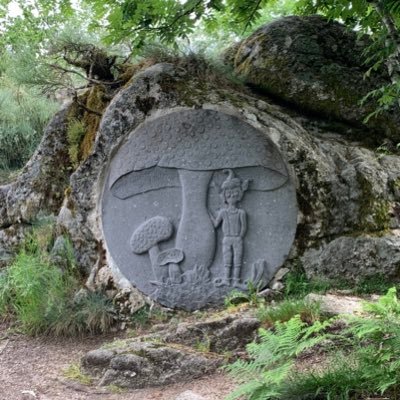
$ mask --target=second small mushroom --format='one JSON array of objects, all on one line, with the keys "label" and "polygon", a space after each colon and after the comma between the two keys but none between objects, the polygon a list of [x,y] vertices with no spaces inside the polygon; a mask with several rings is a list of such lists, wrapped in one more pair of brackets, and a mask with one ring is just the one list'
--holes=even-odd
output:
[{"label": "second small mushroom", "polygon": [[182,273],[178,264],[184,259],[184,254],[181,249],[171,248],[173,249],[168,249],[158,254],[157,261],[158,266],[168,266],[169,278],[171,283],[182,283]]}]

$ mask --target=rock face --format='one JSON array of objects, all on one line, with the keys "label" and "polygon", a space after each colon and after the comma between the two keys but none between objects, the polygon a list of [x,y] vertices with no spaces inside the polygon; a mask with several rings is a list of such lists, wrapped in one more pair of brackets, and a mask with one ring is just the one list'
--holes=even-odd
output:
[{"label": "rock face", "polygon": [[[369,138],[366,132],[364,141],[354,142],[347,133],[353,128],[346,126],[346,134],[315,119],[298,114],[232,87],[215,88],[201,76],[193,74],[181,67],[177,69],[171,64],[158,64],[136,75],[131,85],[120,92],[111,103],[103,117],[92,154],[71,177],[72,190],[59,215],[59,227],[69,232],[74,243],[80,265],[90,271],[96,266],[95,272],[103,267],[110,267],[119,286],[131,287],[106,249],[102,228],[99,201],[106,176],[107,167],[112,155],[128,138],[130,133],[148,118],[156,118],[174,110],[200,109],[213,110],[237,117],[264,133],[276,146],[288,166],[295,183],[299,212],[295,242],[286,265],[302,264],[311,277],[316,257],[310,265],[309,250],[321,251],[334,240],[343,237],[351,237],[356,244],[356,237],[392,235],[391,231],[400,228],[399,212],[400,190],[400,158],[394,155],[378,155],[368,147]],[[327,264],[323,271],[331,271],[328,278],[341,277],[336,263]],[[397,280],[397,266],[392,262],[382,269]],[[386,253],[377,251],[375,260],[377,266],[387,262]],[[357,276],[365,275],[362,267]],[[139,305],[140,294],[136,292]]]},{"label": "rock face", "polygon": [[397,280],[400,274],[400,235],[386,235],[381,237],[360,236],[355,238],[353,237],[340,237],[330,242],[324,247],[318,250],[312,249],[306,251],[303,257],[303,264],[306,271],[309,276],[315,278],[324,277],[330,279],[340,279],[351,281],[358,281],[366,278],[381,277],[391,280]]},{"label": "rock face", "polygon": [[95,350],[88,353],[84,359],[82,365],[85,371],[93,375],[94,369],[101,366],[106,368],[99,381],[99,386],[116,385],[120,387],[139,388],[154,386],[160,386],[192,379],[197,378],[205,374],[213,371],[217,368],[222,365],[222,358],[209,356],[187,352],[181,349],[148,342],[138,343],[132,343],[124,349],[119,349],[115,352],[111,351],[107,354],[102,351]]},{"label": "rock face", "polygon": [[309,293],[304,299],[306,303],[313,304],[318,304],[320,311],[325,314],[334,316],[341,315],[350,315],[361,314],[363,311],[363,302],[365,301],[360,298],[352,296],[341,296],[333,294],[329,294],[321,295],[313,293]]},{"label": "rock face", "polygon": [[[227,62],[234,66],[236,72],[249,83],[301,109],[321,114],[326,118],[342,120],[357,125],[363,125],[363,120],[375,110],[376,106],[371,100],[360,106],[360,101],[371,91],[389,83],[387,75],[383,70],[374,73],[367,79],[365,75],[371,65],[362,65],[369,38],[357,39],[357,34],[338,23],[329,21],[318,15],[305,17],[289,16],[276,21],[261,28],[226,53]],[[368,121],[367,126],[397,141],[400,140],[398,111],[394,111]]]},{"label": "rock face", "polygon": [[[57,167],[67,154],[65,146],[65,110],[58,114],[48,128],[41,146],[23,173],[15,182],[0,188],[0,257],[10,258],[10,251],[4,243],[18,242],[26,224],[30,223],[42,213],[58,213],[57,230],[71,237],[79,266],[89,277],[88,284],[91,288],[115,286],[123,289],[123,299],[132,304],[129,309],[133,312],[149,300],[126,277],[107,242],[102,223],[104,206],[101,201],[113,158],[149,121],[179,112],[219,113],[236,118],[258,131],[280,156],[296,191],[298,211],[295,241],[287,255],[286,267],[301,264],[310,277],[355,280],[377,274],[399,281],[399,242],[397,231],[400,227],[400,157],[395,155],[378,155],[370,145],[389,136],[396,137],[398,127],[393,116],[383,116],[380,124],[384,132],[376,125],[362,132],[356,127],[368,111],[336,92],[337,82],[344,82],[350,91],[359,94],[367,85],[359,79],[365,68],[359,65],[359,50],[352,34],[344,32],[340,25],[327,22],[319,17],[300,18],[291,16],[264,28],[240,45],[235,61],[238,72],[245,74],[250,82],[258,85],[266,75],[276,87],[275,95],[296,105],[296,109],[281,105],[241,87],[214,77],[208,71],[183,60],[178,66],[168,63],[156,64],[136,74],[130,82],[118,92],[104,112],[90,156],[71,174]],[[180,262],[184,263],[184,246],[157,257],[158,265],[168,269],[169,278],[175,275]],[[246,200],[245,181],[253,178],[233,173],[229,177],[241,181],[244,205]],[[325,120],[299,112],[302,107],[328,116]],[[131,165],[129,170],[122,169],[116,178],[130,181]],[[119,197],[124,195],[125,187],[111,184]],[[132,232],[126,239],[126,245],[131,246],[136,237]],[[323,82],[330,75],[336,82],[332,87]],[[320,68],[312,74],[309,59]],[[218,227],[217,235],[220,241],[224,228]],[[215,186],[222,192],[223,180]],[[301,103],[300,97],[316,104]],[[168,175],[172,186],[176,177]],[[273,60],[279,61],[274,67],[268,63]],[[296,76],[288,65],[300,72]],[[155,216],[149,214],[144,217],[148,221]],[[266,49],[264,55],[255,50]],[[175,215],[175,221],[174,230],[179,224]],[[327,121],[328,117],[342,122]],[[274,228],[272,234],[280,235]]]},{"label": "rock face", "polygon": [[251,315],[244,313],[243,315],[237,314],[194,323],[183,323],[174,328],[169,327],[151,335],[126,340],[122,344],[118,342],[112,348],[100,349],[88,352],[82,359],[82,366],[85,372],[98,379],[99,385],[107,385],[114,384],[122,387],[139,388],[150,386],[158,386],[192,379],[214,371],[223,364],[226,351],[233,357],[244,350],[246,344],[255,339],[256,332],[260,325],[259,320]]},{"label": "rock face", "polygon": [[25,237],[25,232],[30,229],[33,222],[49,214],[58,213],[64,197],[64,192],[69,183],[69,176],[71,172],[67,141],[67,118],[69,110],[69,105],[57,113],[46,129],[42,140],[38,148],[19,176],[14,181],[7,185],[0,186],[0,263],[9,259],[15,249]]}]

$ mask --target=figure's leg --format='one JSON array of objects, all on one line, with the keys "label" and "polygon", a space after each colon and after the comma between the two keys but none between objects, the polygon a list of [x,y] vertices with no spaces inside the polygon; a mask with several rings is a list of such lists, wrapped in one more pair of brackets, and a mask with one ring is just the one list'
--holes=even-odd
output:
[{"label": "figure's leg", "polygon": [[223,250],[224,270],[224,278],[223,280],[225,284],[229,285],[232,266],[232,260],[233,256],[231,240],[230,242],[229,238],[224,238],[223,241]]},{"label": "figure's leg", "polygon": [[233,279],[234,285],[240,285],[240,276],[242,264],[243,252],[243,242],[242,238],[238,237],[239,238],[235,238],[235,240],[233,248],[233,263],[234,267],[233,274]]}]

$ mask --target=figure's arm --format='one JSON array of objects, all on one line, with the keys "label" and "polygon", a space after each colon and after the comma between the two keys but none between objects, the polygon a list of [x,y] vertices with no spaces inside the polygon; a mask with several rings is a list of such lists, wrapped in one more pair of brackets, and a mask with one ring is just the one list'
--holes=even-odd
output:
[{"label": "figure's arm", "polygon": [[240,210],[240,216],[239,214],[241,226],[240,235],[240,237],[243,238],[246,232],[247,228],[247,220],[246,213],[244,210]]},{"label": "figure's arm", "polygon": [[211,220],[215,228],[217,228],[221,222],[222,220],[222,211],[221,209],[218,213],[217,217],[215,219],[211,213],[209,213],[210,215]]}]

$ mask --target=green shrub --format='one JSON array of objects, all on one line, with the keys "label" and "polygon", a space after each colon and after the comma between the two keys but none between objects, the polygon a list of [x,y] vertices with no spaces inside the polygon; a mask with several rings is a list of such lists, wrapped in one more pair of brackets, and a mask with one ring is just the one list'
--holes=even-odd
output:
[{"label": "green shrub", "polygon": [[23,251],[17,256],[14,262],[8,269],[2,282],[3,286],[1,292],[3,296],[0,304],[3,304],[3,308],[7,307],[10,311],[14,312],[21,324],[22,329],[29,333],[34,334],[45,331],[48,326],[49,320],[55,316],[60,314],[62,306],[65,302],[65,298],[73,285],[71,278],[65,279],[60,270],[51,266],[47,263],[43,261],[36,255],[30,255]]},{"label": "green shrub", "polygon": [[261,322],[272,327],[277,321],[282,322],[286,322],[297,315],[299,315],[302,321],[305,322],[312,323],[320,319],[320,309],[319,304],[307,302],[303,300],[285,300],[274,306],[270,305],[260,305],[257,310],[257,316]]},{"label": "green shrub", "polygon": [[30,238],[22,251],[18,255],[14,261],[5,271],[0,274],[0,315],[14,315],[23,332],[34,335],[44,333],[58,336],[62,335],[67,336],[108,331],[115,321],[115,311],[112,302],[101,293],[91,292],[84,293],[80,296],[74,296],[79,287],[79,280],[73,267],[63,271],[49,263],[47,255],[39,251],[38,245],[34,239]]},{"label": "green shrub", "polygon": [[323,280],[311,280],[307,278],[305,272],[299,269],[297,270],[291,271],[285,276],[284,280],[285,286],[285,290],[284,294],[286,298],[302,298],[308,294],[312,292],[317,293],[325,293],[330,289],[335,286],[330,282]]},{"label": "green shrub", "polygon": [[282,399],[288,385],[295,363],[295,358],[304,351],[315,346],[325,340],[326,336],[325,331],[329,324],[328,322],[321,323],[318,321],[310,326],[303,322],[299,316],[295,316],[286,323],[277,322],[274,331],[260,329],[259,334],[259,342],[250,343],[247,347],[248,352],[252,360],[250,362],[239,360],[227,367],[228,371],[237,379],[242,383],[227,399],[236,399],[246,395],[248,399],[255,400]]},{"label": "green shrub", "polygon": [[[396,289],[392,288],[375,303],[366,303],[364,309],[368,314],[361,316],[342,316],[343,323],[339,324],[337,319],[324,322],[305,323],[298,315],[283,323],[279,322],[270,330],[260,330],[260,343],[253,343],[247,347],[252,361],[238,361],[227,368],[237,377],[242,384],[229,398],[233,399],[241,397],[252,400],[277,400],[281,399],[312,400],[326,399],[337,400],[352,400],[370,398],[388,398],[396,400],[400,398],[400,303],[397,298]],[[301,363],[305,350],[309,355],[314,353],[323,354],[324,367],[315,370],[300,370],[296,364]]]},{"label": "green shrub", "polygon": [[259,296],[259,288],[251,281],[247,283],[247,292],[238,289],[234,289],[225,297],[224,302],[225,307],[229,308],[230,307],[234,307],[242,303],[247,303],[252,306],[260,306],[265,303],[265,299]]},{"label": "green shrub", "polygon": [[357,295],[372,294],[384,294],[393,286],[392,282],[382,275],[376,275],[369,277],[364,277],[355,283],[344,280],[336,279],[337,280],[308,279],[304,271],[300,268],[293,270],[284,276],[285,290],[284,294],[285,298],[302,298],[310,293],[324,293],[331,289],[348,290]]},{"label": "green shrub", "polygon": [[37,146],[42,136],[43,131],[50,117],[56,112],[59,105],[40,94],[34,89],[22,86],[10,79],[0,71],[0,169],[13,169],[22,167],[33,153]]},{"label": "green shrub", "polygon": [[60,313],[56,314],[49,322],[46,332],[55,336],[76,336],[86,334],[104,333],[109,331],[116,319],[115,309],[110,299],[106,298],[102,293],[94,292],[89,292],[84,294],[81,298],[75,301],[67,300],[63,305]]}]

